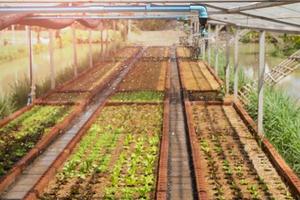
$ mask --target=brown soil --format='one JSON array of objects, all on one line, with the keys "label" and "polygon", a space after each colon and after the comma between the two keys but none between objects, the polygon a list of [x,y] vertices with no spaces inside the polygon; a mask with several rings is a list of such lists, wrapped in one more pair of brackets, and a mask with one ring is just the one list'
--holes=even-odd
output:
[{"label": "brown soil", "polygon": [[164,89],[166,78],[166,74],[168,62],[166,61],[148,62],[142,61],[138,61],[140,62],[136,63],[133,69],[123,80],[119,86],[118,90],[120,91],[141,90],[154,90],[163,91]]},{"label": "brown soil", "polygon": [[214,77],[210,72],[205,64],[201,62],[179,60],[179,66],[183,85],[187,90],[196,91],[203,91],[201,92],[208,91],[216,91],[220,90],[220,85]]},{"label": "brown soil", "polygon": [[192,57],[190,49],[186,47],[177,47],[176,50],[176,54],[178,58],[190,58]]},{"label": "brown soil", "polygon": [[169,49],[165,47],[151,47],[147,48],[147,49],[143,55],[143,58],[169,58]]},{"label": "brown soil", "polygon": [[82,100],[86,98],[87,98],[87,97],[89,93],[77,93],[73,92],[71,93],[54,93],[49,96],[45,99],[44,100],[50,101],[54,101],[71,102],[77,102]]},{"label": "brown soil", "polygon": [[[255,140],[251,134],[246,128],[232,106],[210,105],[193,105],[192,108],[195,130],[198,136],[201,149],[201,161],[204,167],[202,172],[205,175],[206,185],[208,185],[208,199],[284,199],[289,198],[289,194],[288,190],[268,160],[265,154],[263,154]],[[260,152],[259,156],[263,159],[264,163],[259,162],[253,154]],[[243,139],[250,143],[246,146],[243,142]],[[269,172],[267,176],[263,173]],[[243,129],[238,127],[244,127]],[[268,176],[273,178],[268,178]]]}]

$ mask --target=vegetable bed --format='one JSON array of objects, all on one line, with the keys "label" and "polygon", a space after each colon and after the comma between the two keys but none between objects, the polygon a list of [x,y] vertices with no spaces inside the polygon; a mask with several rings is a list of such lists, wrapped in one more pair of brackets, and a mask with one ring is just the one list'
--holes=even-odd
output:
[{"label": "vegetable bed", "polygon": [[97,66],[95,69],[81,77],[75,82],[72,82],[64,86],[61,90],[64,91],[70,91],[70,90],[74,91],[78,90],[79,91],[91,91],[102,83],[104,79],[108,77],[122,67],[121,65],[122,61],[116,62],[111,61],[111,62],[102,63],[101,66]]},{"label": "vegetable bed", "polygon": [[178,58],[190,58],[192,57],[190,49],[186,47],[177,47],[176,50],[176,54]]},{"label": "vegetable bed", "polygon": [[133,92],[119,92],[112,96],[109,101],[112,102],[162,102],[164,97],[164,93],[159,91],[135,91]]},{"label": "vegetable bed", "polygon": [[144,52],[143,57],[144,58],[169,58],[169,48],[163,47],[150,47]]},{"label": "vegetable bed", "polygon": [[135,64],[135,65],[132,70],[128,73],[124,79],[123,79],[118,88],[119,91],[124,91],[145,90],[153,90],[164,91],[168,62],[166,61],[154,61],[152,62],[140,61]]},{"label": "vegetable bed", "polygon": [[35,106],[31,109],[10,122],[6,125],[0,128],[0,176],[4,175],[12,168],[14,164],[18,161],[31,149],[32,149],[39,140],[50,131],[53,126],[61,121],[69,114],[71,110],[69,106]]},{"label": "vegetable bed", "polygon": [[200,62],[192,61],[179,60],[178,62],[180,70],[183,85],[187,90],[196,91],[215,91],[220,90],[220,85],[204,63]]},{"label": "vegetable bed", "polygon": [[258,145],[255,139],[232,106],[196,104],[191,105],[192,119],[195,126],[193,127],[198,137],[200,148],[200,162],[202,167],[201,172],[204,176],[204,180],[201,180],[203,185],[207,186],[208,199],[292,199],[287,186],[281,179],[274,167]]},{"label": "vegetable bed", "polygon": [[91,127],[75,148],[74,151],[45,190],[40,199],[48,200],[53,199],[153,199],[156,185],[156,173],[157,169],[160,139],[162,128],[163,115],[162,106],[158,105],[124,105],[120,106],[105,106],[102,111],[97,120]]},{"label": "vegetable bed", "polygon": [[50,101],[67,102],[77,102],[82,100],[88,97],[89,93],[71,92],[65,93],[57,92],[59,93],[54,93],[50,95],[43,99],[43,100]]}]

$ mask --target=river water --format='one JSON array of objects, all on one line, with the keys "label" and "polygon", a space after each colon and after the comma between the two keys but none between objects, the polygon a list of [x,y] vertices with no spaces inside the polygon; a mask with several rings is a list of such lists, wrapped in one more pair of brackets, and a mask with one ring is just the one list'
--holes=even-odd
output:
[{"label": "river water", "polygon": [[[247,44],[240,43],[239,50],[239,63],[242,68],[243,68],[246,75],[251,78],[256,78],[257,76],[257,72],[259,60],[259,48],[258,44],[255,43]],[[275,87],[282,88],[292,97],[298,100],[300,99],[300,68],[299,68],[291,74],[280,81]],[[274,67],[282,61],[285,59],[283,58],[277,58],[271,57],[269,53],[275,48],[272,44],[268,44],[267,46],[266,44],[266,72],[267,72],[272,68]],[[233,61],[233,56],[232,59]]]}]

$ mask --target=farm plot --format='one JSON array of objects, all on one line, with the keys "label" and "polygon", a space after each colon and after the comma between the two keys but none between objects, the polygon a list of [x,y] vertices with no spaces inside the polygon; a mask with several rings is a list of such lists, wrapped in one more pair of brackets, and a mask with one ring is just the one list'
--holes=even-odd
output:
[{"label": "farm plot", "polygon": [[[111,76],[113,74],[122,69],[124,62],[137,53],[137,52],[141,49],[136,47],[132,48],[128,47],[120,50],[121,51],[116,54],[116,56],[121,56],[119,60],[104,61],[100,63],[93,69],[86,74],[81,77],[75,82],[74,81],[67,84],[62,88],[61,87],[61,91],[74,92],[82,92],[93,91],[93,90],[104,82],[104,80]],[[129,49],[128,51],[126,50]]]},{"label": "farm plot", "polygon": [[71,111],[70,107],[66,106],[35,106],[31,109],[10,122],[4,126],[0,128],[0,176],[5,175],[14,165],[18,161],[31,149],[33,148],[38,141],[50,131],[53,126],[63,120]]},{"label": "farm plot", "polygon": [[134,92],[119,92],[112,96],[109,101],[112,102],[152,102],[162,102],[164,97],[164,95],[162,92],[158,91],[136,91]]},{"label": "farm plot", "polygon": [[288,189],[256,141],[232,106],[198,104],[198,102],[191,105],[192,121],[199,141],[200,149],[200,160],[202,168],[200,173],[204,174],[204,180],[202,180],[207,187],[208,199],[292,199]]},{"label": "farm plot", "polygon": [[191,58],[192,56],[190,49],[186,47],[177,47],[176,50],[176,56],[179,58]]},{"label": "farm plot", "polygon": [[165,86],[167,69],[168,63],[167,61],[152,61],[154,62],[138,61],[133,68],[122,81],[118,88],[118,91],[124,91],[151,90],[164,91]]},{"label": "farm plot", "polygon": [[69,158],[63,165],[55,177],[44,191],[40,198],[45,200],[58,199],[153,199],[155,190],[160,138],[162,130],[162,106],[158,105],[120,105],[118,106],[105,106],[96,121],[77,145]]},{"label": "farm plot", "polygon": [[56,102],[60,103],[65,102],[75,103],[83,100],[87,98],[88,98],[89,94],[88,92],[56,92],[49,95],[44,98],[43,97],[43,101],[50,102]]},{"label": "farm plot", "polygon": [[112,59],[122,60],[130,58],[131,56],[137,53],[140,49],[140,47],[132,47],[128,46],[128,47],[121,48],[121,49],[117,51],[117,52],[113,57],[112,55]]},{"label": "farm plot", "polygon": [[179,59],[178,61],[180,73],[180,77],[183,85],[183,88],[187,90],[189,95],[190,100],[215,99],[220,98],[221,84],[208,68],[208,66],[201,62],[186,60],[181,60]]},{"label": "farm plot", "polygon": [[149,47],[145,52],[143,55],[143,58],[151,59],[155,60],[156,59],[162,59],[166,58],[169,59],[169,48],[163,47]]}]

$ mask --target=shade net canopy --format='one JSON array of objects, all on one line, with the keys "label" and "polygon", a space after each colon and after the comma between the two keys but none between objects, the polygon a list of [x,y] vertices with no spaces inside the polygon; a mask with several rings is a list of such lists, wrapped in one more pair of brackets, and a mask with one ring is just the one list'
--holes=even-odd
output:
[{"label": "shade net canopy", "polygon": [[[75,1],[69,1],[45,0],[43,1],[33,0],[0,1],[0,30],[14,24],[18,24],[42,26],[48,28],[55,28],[57,29],[69,26],[76,21],[89,28],[97,28],[103,19],[118,19],[118,16],[137,16],[138,19],[155,17],[160,16],[170,17],[176,13],[165,12],[159,13],[140,13],[121,11],[123,12],[92,12],[93,7],[99,7],[108,5],[111,6],[150,5],[190,5],[197,4],[207,6],[209,18],[209,22],[237,26],[245,28],[300,34],[300,0],[262,0],[258,1],[248,0],[208,0],[200,1],[194,0],[190,1],[176,0],[170,0],[166,1],[160,0],[112,0],[108,1],[104,0],[94,0],[85,1],[81,0]],[[45,12],[46,7],[53,7],[74,8],[74,12]],[[13,8],[20,8],[20,12],[11,13],[1,12],[7,8]],[[181,11],[180,16],[184,16],[193,17],[190,12],[182,13]],[[76,8],[88,8],[85,12],[76,11]],[[39,8],[37,12],[25,12],[33,8]]]}]

